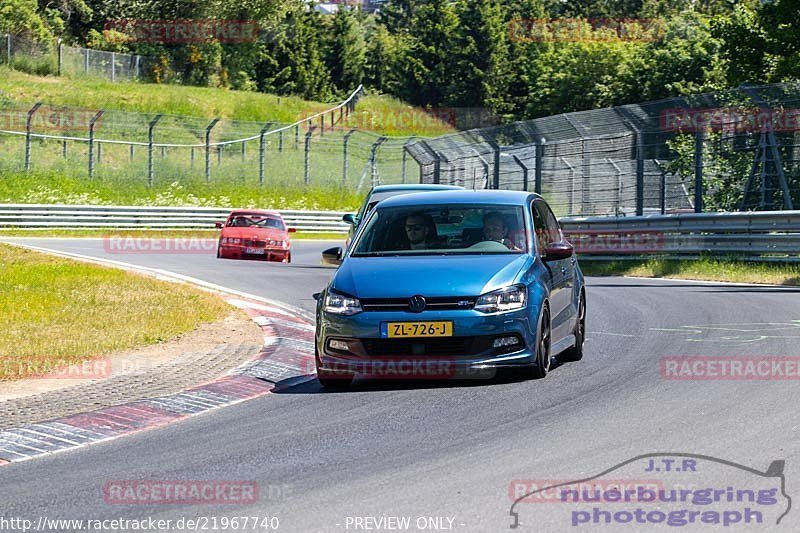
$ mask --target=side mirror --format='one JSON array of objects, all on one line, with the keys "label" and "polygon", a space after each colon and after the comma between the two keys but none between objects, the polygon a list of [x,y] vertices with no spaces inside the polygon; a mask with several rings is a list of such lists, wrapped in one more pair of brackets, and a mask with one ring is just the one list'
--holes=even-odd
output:
[{"label": "side mirror", "polygon": [[343,251],[342,247],[337,246],[324,250],[322,253],[323,262],[328,264],[339,265],[342,263]]},{"label": "side mirror", "polygon": [[217,221],[216,223],[215,221],[215,226],[217,229],[221,229],[223,226],[223,222],[221,222]]},{"label": "side mirror", "polygon": [[554,242],[549,244],[542,253],[542,260],[546,262],[549,261],[553,261],[565,259],[572,257],[574,250],[573,245],[568,242],[564,241],[562,242]]},{"label": "side mirror", "polygon": [[356,225],[357,222],[356,215],[349,213],[344,215],[343,214],[342,220],[347,223],[352,225]]},{"label": "side mirror", "polygon": [[293,227],[288,227],[287,230],[288,233],[296,233],[297,229]]}]

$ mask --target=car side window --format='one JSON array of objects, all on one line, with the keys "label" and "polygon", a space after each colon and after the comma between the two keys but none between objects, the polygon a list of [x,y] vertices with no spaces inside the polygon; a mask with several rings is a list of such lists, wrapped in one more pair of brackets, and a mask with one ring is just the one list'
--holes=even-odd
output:
[{"label": "car side window", "polygon": [[542,212],[540,202],[534,201],[532,204],[532,212],[534,228],[534,233],[536,241],[537,249],[541,254],[548,244],[546,237],[546,228],[545,217]]},{"label": "car side window", "polygon": [[533,203],[533,211],[534,229],[536,238],[537,246],[541,253],[551,242],[560,242],[562,239],[560,228],[555,216],[545,202],[541,200],[535,200]]},{"label": "car side window", "polygon": [[545,217],[545,223],[549,238],[548,244],[554,242],[562,242],[563,239],[559,223],[549,206],[543,201],[539,201],[542,207],[543,213]]}]

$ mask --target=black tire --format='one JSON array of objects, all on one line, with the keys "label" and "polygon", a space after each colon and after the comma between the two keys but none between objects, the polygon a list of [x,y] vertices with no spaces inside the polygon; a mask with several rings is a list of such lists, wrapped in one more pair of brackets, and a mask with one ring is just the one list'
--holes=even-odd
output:
[{"label": "black tire", "polygon": [[551,326],[550,321],[549,308],[545,307],[541,315],[537,330],[536,363],[526,368],[522,375],[527,379],[541,379],[547,376],[550,369],[551,361]]},{"label": "black tire", "polygon": [[318,374],[318,380],[320,384],[323,388],[330,389],[342,389],[350,387],[352,383],[352,377],[347,377],[345,378],[337,376],[331,376],[330,374],[322,376]]},{"label": "black tire", "polygon": [[221,246],[218,242],[218,246],[216,252],[216,256],[218,259],[221,258]]},{"label": "black tire", "polygon": [[582,292],[580,297],[578,309],[578,318],[574,332],[575,340],[575,345],[560,354],[559,359],[562,361],[578,361],[582,359],[584,351],[583,347],[585,339],[586,327],[585,321],[586,319],[586,304],[585,293]]}]

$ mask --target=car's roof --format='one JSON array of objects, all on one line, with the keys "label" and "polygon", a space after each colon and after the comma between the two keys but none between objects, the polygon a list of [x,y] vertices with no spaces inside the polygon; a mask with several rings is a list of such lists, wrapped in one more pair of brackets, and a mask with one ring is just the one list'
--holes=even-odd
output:
[{"label": "car's roof", "polygon": [[525,205],[533,198],[540,197],[534,193],[523,191],[495,190],[449,190],[415,194],[409,194],[391,197],[379,203],[376,208],[400,207],[414,205],[461,204],[484,204],[507,205]]},{"label": "car's roof", "polygon": [[257,215],[268,215],[277,217],[281,217],[279,213],[274,211],[253,209],[251,210],[236,210],[231,212],[229,216]]},{"label": "car's roof", "polygon": [[373,188],[372,194],[387,192],[412,191],[429,191],[452,190],[462,190],[463,187],[453,185],[435,184],[391,184],[387,185],[379,185]]}]

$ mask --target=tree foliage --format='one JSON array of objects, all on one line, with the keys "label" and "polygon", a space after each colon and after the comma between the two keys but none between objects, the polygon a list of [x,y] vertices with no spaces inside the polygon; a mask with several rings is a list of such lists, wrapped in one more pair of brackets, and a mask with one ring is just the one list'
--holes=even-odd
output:
[{"label": "tree foliage", "polygon": [[[360,83],[418,105],[487,108],[505,121],[732,87],[742,84],[796,80],[800,75],[800,11],[797,0],[573,0],[387,0],[376,15],[343,6],[335,15],[323,16],[306,0],[51,0],[4,0],[0,7],[0,30],[46,43],[61,37],[70,43],[120,52],[130,52],[160,57],[156,80],[298,95],[322,101],[348,93]],[[107,30],[108,23],[119,19],[253,21],[260,28],[259,38],[240,42],[144,43]],[[552,29],[570,20],[570,31]]]}]

